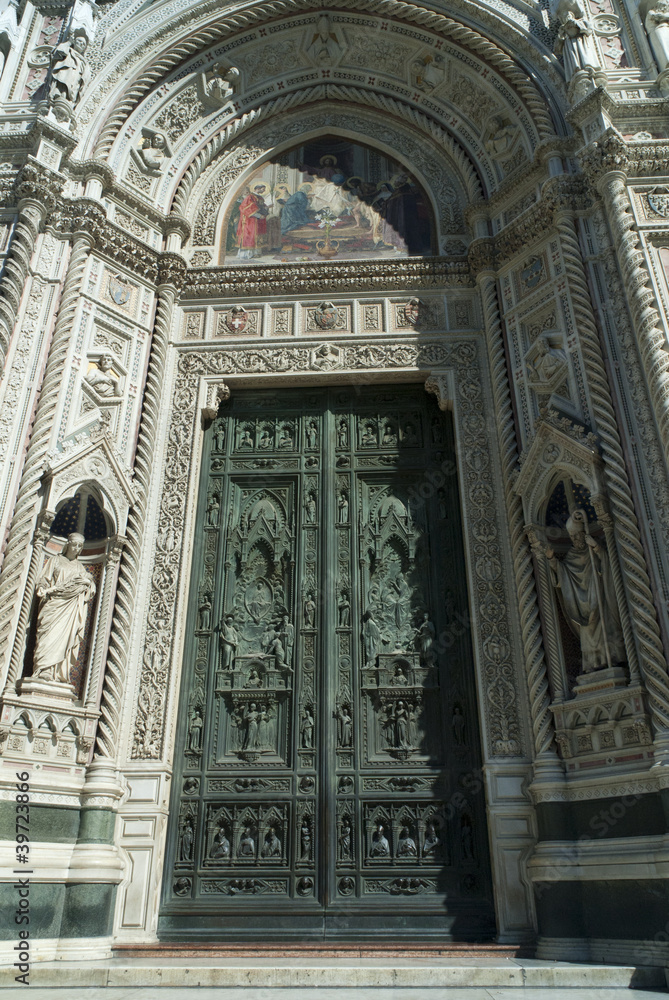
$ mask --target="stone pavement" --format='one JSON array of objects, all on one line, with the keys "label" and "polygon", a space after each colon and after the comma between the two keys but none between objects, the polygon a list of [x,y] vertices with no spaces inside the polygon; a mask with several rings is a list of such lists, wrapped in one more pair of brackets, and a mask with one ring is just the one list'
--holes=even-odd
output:
[{"label": "stone pavement", "polygon": [[241,988],[236,989],[201,987],[187,988],[118,988],[114,987],[70,988],[47,988],[31,987],[28,995],[23,988],[9,988],[0,990],[0,1000],[17,1000],[29,996],[31,1000],[133,1000],[667,1000],[667,993],[620,988],[614,989],[588,989],[572,988],[560,989],[528,987],[524,988],[438,988],[423,987],[419,989],[387,988],[352,989],[348,988],[294,989]]}]

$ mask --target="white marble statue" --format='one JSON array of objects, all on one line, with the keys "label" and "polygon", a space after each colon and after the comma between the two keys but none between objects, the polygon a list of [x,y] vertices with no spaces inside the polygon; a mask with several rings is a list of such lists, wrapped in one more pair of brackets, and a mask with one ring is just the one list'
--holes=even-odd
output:
[{"label": "white marble statue", "polygon": [[587,531],[587,517],[584,511],[576,509],[565,524],[572,544],[562,558],[557,557],[551,546],[545,548],[565,617],[580,640],[583,673],[624,662],[626,658],[616,599],[607,552]]},{"label": "white marble statue", "polygon": [[71,668],[75,665],[84,631],[87,608],[96,591],[95,583],[78,559],[84,543],[84,537],[76,532],[68,536],[65,552],[48,558],[36,584],[36,593],[40,600],[32,677],[67,684]]},{"label": "white marble statue", "polygon": [[118,379],[112,373],[114,362],[113,356],[105,354],[99,359],[97,368],[91,368],[85,376],[85,380],[100,396],[111,397],[120,395],[120,391]]},{"label": "white marble statue", "polygon": [[141,148],[137,151],[140,159],[147,170],[156,173],[161,170],[164,162],[168,155],[166,138],[164,134],[159,131],[151,135],[144,135],[143,142]]},{"label": "white marble statue", "polygon": [[594,33],[591,23],[584,17],[576,17],[572,10],[568,9],[560,15],[561,21],[554,50],[556,55],[563,57],[565,73],[568,82],[578,70],[601,69],[594,41]]},{"label": "white marble statue", "polygon": [[653,53],[657,61],[659,70],[662,71],[669,68],[669,0],[656,0],[646,15],[644,23],[649,39]]},{"label": "white marble statue", "polygon": [[51,55],[51,80],[49,90],[50,101],[64,100],[73,106],[77,104],[83,91],[90,79],[90,71],[84,56],[89,43],[83,34],[78,34],[69,41],[55,47]]}]

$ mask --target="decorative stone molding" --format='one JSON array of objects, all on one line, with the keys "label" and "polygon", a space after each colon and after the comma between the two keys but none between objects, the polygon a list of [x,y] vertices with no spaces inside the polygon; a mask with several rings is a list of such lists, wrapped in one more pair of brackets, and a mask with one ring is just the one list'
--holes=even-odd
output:
[{"label": "decorative stone molding", "polygon": [[[481,416],[482,392],[479,352],[475,343],[418,342],[405,340],[396,343],[373,345],[345,343],[341,346],[339,372],[434,370],[435,366],[451,371],[455,390],[456,425],[462,436],[462,453],[465,457],[461,473],[465,519],[476,581],[472,592],[477,623],[472,632],[475,643],[481,643],[476,656],[482,665],[489,751],[492,756],[515,756],[523,751],[513,664],[512,638],[498,546],[499,530],[490,523],[496,519],[494,476],[488,454],[489,443]],[[270,373],[291,375],[320,373],[317,351],[308,345],[296,347],[186,351],[180,355],[161,491],[162,498],[153,563],[141,677],[136,697],[130,695],[130,704],[137,703],[131,757],[136,760],[158,760],[164,755],[168,693],[175,689],[170,679],[176,672],[174,636],[178,582],[183,571],[186,490],[193,454],[200,380],[213,377]]]},{"label": "decorative stone molding", "polygon": [[222,382],[211,382],[206,384],[206,395],[205,404],[201,410],[201,416],[204,425],[210,422],[216,418],[220,404],[230,398],[230,390],[226,383]]}]

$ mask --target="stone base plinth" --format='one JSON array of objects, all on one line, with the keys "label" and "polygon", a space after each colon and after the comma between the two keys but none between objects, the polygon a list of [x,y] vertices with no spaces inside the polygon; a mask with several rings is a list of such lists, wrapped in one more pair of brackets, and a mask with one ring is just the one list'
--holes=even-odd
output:
[{"label": "stone base plinth", "polygon": [[579,675],[574,688],[574,693],[576,697],[582,694],[589,694],[596,691],[606,690],[612,688],[627,686],[627,674],[625,670],[622,666],[615,666],[610,668],[606,668]]}]

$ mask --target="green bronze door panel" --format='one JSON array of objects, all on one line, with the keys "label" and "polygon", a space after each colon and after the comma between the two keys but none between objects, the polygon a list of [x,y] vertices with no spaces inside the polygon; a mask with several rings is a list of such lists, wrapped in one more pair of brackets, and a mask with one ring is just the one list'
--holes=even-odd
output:
[{"label": "green bronze door panel", "polygon": [[486,938],[494,933],[483,796],[478,775],[478,737],[460,522],[450,421],[417,386],[238,392],[206,435],[180,724],[160,936],[214,938],[390,936],[399,929],[416,937]]}]

